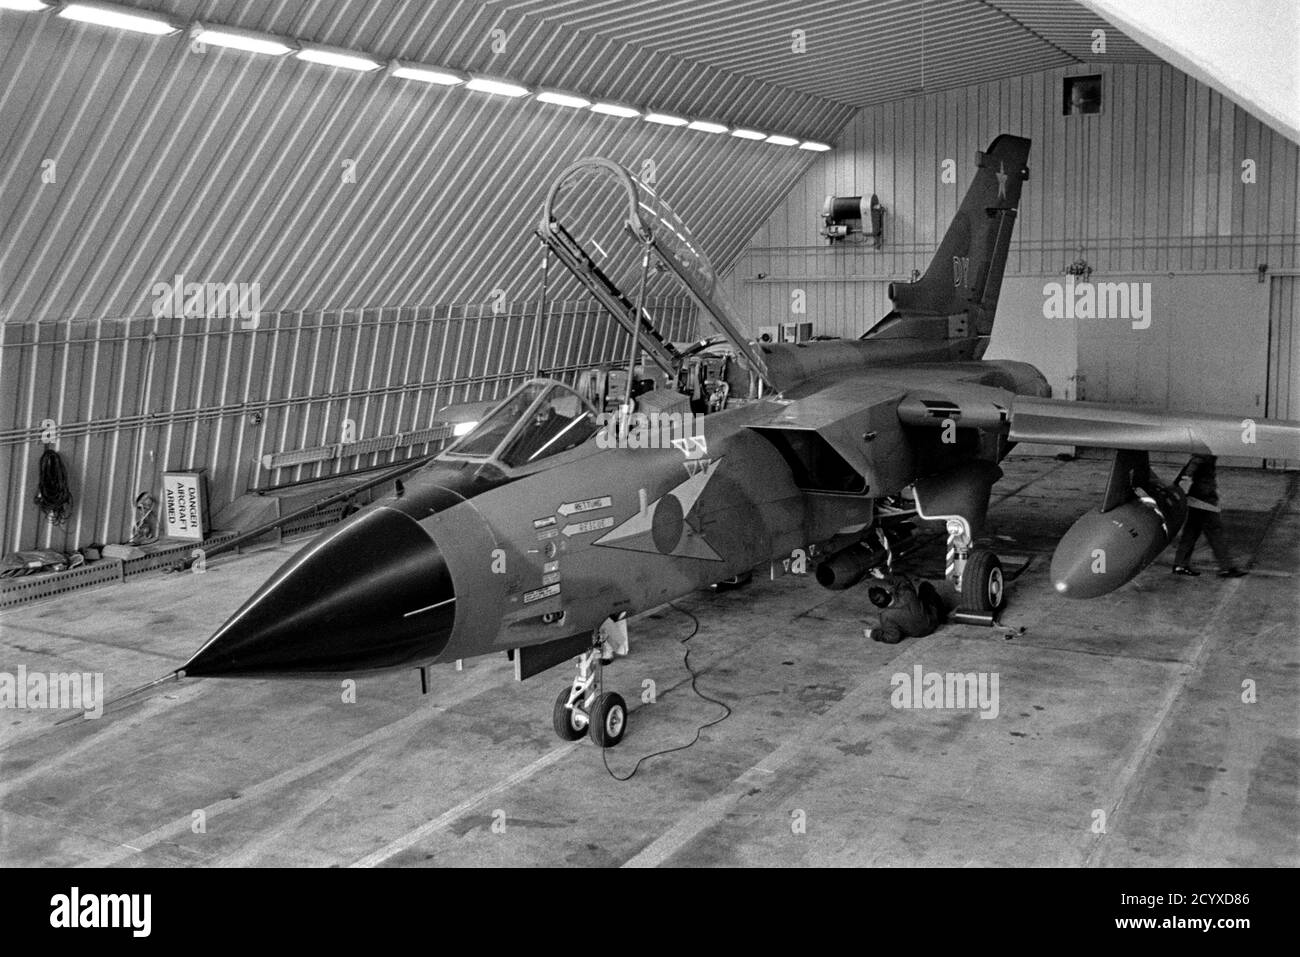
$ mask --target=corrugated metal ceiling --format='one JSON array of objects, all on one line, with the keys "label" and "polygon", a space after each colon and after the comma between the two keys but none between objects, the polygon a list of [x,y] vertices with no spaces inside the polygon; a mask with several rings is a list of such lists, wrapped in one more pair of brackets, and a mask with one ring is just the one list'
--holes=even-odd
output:
[{"label": "corrugated metal ceiling", "polygon": [[[581,155],[600,153],[637,169],[653,161],[662,193],[690,224],[719,267],[727,268],[762,219],[812,160],[807,152],[396,80],[215,48],[196,53],[183,37],[150,38],[38,14],[3,12],[0,19],[0,317],[7,321],[147,315],[153,284],[172,280],[259,283],[264,311],[478,302],[498,288],[517,298],[532,280],[532,229],[543,190],[559,169]],[[1054,66],[1089,56],[1090,32],[1103,22],[1070,0],[926,0],[925,75],[921,76],[920,0],[863,3],[850,0],[452,0],[304,0],[128,0],[141,8],[347,47],[377,55],[432,63],[831,142],[859,103]],[[1108,30],[1107,59],[1147,56],[1113,28]],[[790,53],[791,29],[806,30],[808,53]]]},{"label": "corrugated metal ceiling", "polygon": [[[680,57],[836,101],[862,106],[924,91],[932,92],[1085,61],[1154,61],[1158,58],[1073,0],[735,0],[489,0],[496,8]],[[1094,53],[1092,30],[1106,30],[1106,53]],[[793,32],[803,31],[805,52],[796,52]]]},{"label": "corrugated metal ceiling", "polygon": [[[582,155],[599,153],[638,169],[653,160],[661,189],[724,268],[812,158],[804,151],[494,97],[215,48],[195,53],[182,36],[157,39],[64,21],[50,14],[0,13],[0,312],[8,321],[149,314],[152,285],[182,274],[187,281],[259,283],[264,311],[478,302],[499,288],[512,300],[531,290],[535,244],[530,235],[545,187],[560,168]],[[833,138],[852,108],[693,63],[470,2],[321,0],[273,5],[219,1],[139,6],[392,56],[499,74],[540,86],[551,85],[819,139]],[[491,49],[495,29],[505,30],[505,50]]]}]

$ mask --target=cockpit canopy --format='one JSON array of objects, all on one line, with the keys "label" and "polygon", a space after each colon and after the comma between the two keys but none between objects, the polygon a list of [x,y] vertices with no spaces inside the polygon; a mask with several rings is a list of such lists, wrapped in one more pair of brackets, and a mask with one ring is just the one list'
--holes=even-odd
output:
[{"label": "cockpit canopy", "polygon": [[565,384],[549,379],[537,379],[527,382],[510,395],[468,433],[442,453],[440,458],[492,461],[504,468],[522,468],[581,445],[601,427],[593,408],[575,391]]}]

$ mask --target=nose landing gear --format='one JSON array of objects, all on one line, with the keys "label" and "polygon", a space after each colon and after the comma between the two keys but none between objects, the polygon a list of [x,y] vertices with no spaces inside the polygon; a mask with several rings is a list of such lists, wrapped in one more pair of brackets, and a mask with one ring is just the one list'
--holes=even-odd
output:
[{"label": "nose landing gear", "polygon": [[578,658],[576,675],[571,686],[562,690],[556,700],[553,711],[553,726],[558,736],[564,741],[576,741],[585,734],[589,735],[593,743],[601,747],[613,747],[622,740],[627,725],[627,705],[621,695],[613,692],[597,692],[602,666],[602,646],[599,642]]}]

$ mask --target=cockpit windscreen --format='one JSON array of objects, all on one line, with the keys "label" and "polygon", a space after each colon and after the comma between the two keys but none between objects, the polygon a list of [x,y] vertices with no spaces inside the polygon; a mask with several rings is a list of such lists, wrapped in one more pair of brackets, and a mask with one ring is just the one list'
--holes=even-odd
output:
[{"label": "cockpit windscreen", "polygon": [[529,420],[500,455],[503,464],[510,467],[520,467],[580,445],[596,431],[597,425],[595,417],[577,394],[561,386],[556,386],[531,410]]},{"label": "cockpit windscreen", "polygon": [[487,457],[492,454],[545,389],[544,384],[531,382],[526,384],[479,424],[460,441],[446,451],[460,455]]}]

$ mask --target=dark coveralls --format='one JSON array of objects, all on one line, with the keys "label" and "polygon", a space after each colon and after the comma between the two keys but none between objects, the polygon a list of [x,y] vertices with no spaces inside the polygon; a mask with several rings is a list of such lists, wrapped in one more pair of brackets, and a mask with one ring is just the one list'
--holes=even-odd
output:
[{"label": "dark coveralls", "polygon": [[1191,479],[1187,500],[1188,508],[1186,519],[1174,561],[1175,566],[1188,567],[1198,539],[1203,532],[1221,569],[1232,568],[1232,561],[1223,536],[1217,488],[1215,458],[1196,456],[1184,471]]},{"label": "dark coveralls", "polygon": [[922,581],[918,587],[906,576],[894,574],[880,580],[870,581],[868,587],[881,588],[891,593],[891,599],[888,605],[879,610],[880,624],[871,630],[871,639],[891,644],[898,643],[903,637],[922,637],[931,634],[943,620],[943,610],[941,600],[930,583]]}]

